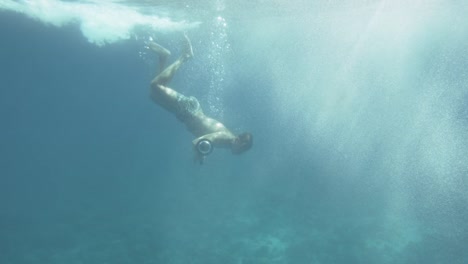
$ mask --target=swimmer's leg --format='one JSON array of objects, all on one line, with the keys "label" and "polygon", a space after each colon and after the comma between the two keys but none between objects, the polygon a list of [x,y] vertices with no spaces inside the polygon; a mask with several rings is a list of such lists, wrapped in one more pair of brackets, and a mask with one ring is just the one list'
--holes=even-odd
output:
[{"label": "swimmer's leg", "polygon": [[159,71],[156,73],[159,74],[165,69],[166,65],[167,58],[171,55],[171,52],[165,48],[158,44],[152,41],[148,43],[149,48],[155,52],[159,55]]},{"label": "swimmer's leg", "polygon": [[[185,34],[184,36],[186,41],[183,54],[172,64],[165,69],[154,78],[151,83],[151,87],[154,87],[160,85],[166,85],[173,77],[175,73],[180,67],[184,62],[193,57],[193,52],[191,43],[189,39]],[[158,45],[158,46],[162,48],[162,47]]]},{"label": "swimmer's leg", "polygon": [[[192,47],[190,41],[187,36],[185,36],[186,42],[184,53],[180,57],[180,58],[157,75],[151,82],[150,95],[153,101],[169,111],[175,113],[179,110],[179,99],[182,95],[165,85],[171,80],[175,73],[180,67],[183,63],[192,57],[193,55]],[[159,45],[155,43],[151,48],[159,54],[168,54],[164,51],[166,50]]]},{"label": "swimmer's leg", "polygon": [[168,87],[161,85],[152,85],[151,87],[151,91],[150,96],[153,101],[170,112],[177,114],[178,111],[180,111],[179,103],[179,98],[182,98],[182,95],[176,91]]}]

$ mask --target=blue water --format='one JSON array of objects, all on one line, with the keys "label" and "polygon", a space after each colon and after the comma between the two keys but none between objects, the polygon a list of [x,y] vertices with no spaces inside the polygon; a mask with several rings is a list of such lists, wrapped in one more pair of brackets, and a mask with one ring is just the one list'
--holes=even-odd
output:
[{"label": "blue water", "polygon": [[0,11],[0,264],[33,263],[236,263],[468,263],[468,185],[468,21],[466,4],[447,1],[440,4],[408,7],[311,5],[309,11],[291,7],[282,13],[273,5],[263,10],[212,10],[192,19],[204,19],[199,27],[186,31],[192,40],[195,57],[181,68],[170,85],[184,94],[196,96],[207,114],[218,119],[235,132],[250,131],[254,136],[254,148],[240,156],[233,156],[228,151],[217,149],[202,166],[192,162],[191,144],[192,136],[176,118],[153,103],[148,96],[149,83],[157,67],[156,59],[144,46],[149,34],[173,52],[170,60],[176,60],[183,42],[182,31],[147,34],[140,38],[133,37],[99,46],[84,37],[77,23],[57,27],[5,10]]}]

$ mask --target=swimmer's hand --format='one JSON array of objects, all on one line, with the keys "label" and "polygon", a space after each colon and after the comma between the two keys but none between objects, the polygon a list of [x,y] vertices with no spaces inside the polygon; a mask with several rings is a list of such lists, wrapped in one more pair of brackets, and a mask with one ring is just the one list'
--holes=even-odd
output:
[{"label": "swimmer's hand", "polygon": [[200,154],[196,149],[195,144],[193,147],[194,157],[194,159],[193,159],[195,163],[200,163],[198,164],[202,165],[205,159],[205,156]]}]

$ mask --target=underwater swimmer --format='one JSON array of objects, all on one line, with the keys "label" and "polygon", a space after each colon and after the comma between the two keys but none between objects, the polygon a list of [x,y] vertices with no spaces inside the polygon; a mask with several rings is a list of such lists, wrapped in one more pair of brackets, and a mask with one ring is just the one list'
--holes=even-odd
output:
[{"label": "underwater swimmer", "polygon": [[240,154],[250,149],[253,143],[253,138],[251,134],[247,132],[236,135],[226,128],[221,122],[209,117],[204,114],[197,99],[191,96],[187,97],[166,86],[168,84],[182,64],[193,57],[193,50],[189,39],[185,34],[185,45],[183,54],[171,65],[165,68],[166,59],[172,53],[171,52],[153,41],[148,44],[149,48],[159,55],[159,70],[157,76],[152,80],[150,90],[150,97],[154,102],[175,115],[179,120],[185,124],[187,128],[196,138],[192,142],[195,155],[195,160],[202,164],[206,156],[210,154],[214,147],[231,149],[232,154]]}]

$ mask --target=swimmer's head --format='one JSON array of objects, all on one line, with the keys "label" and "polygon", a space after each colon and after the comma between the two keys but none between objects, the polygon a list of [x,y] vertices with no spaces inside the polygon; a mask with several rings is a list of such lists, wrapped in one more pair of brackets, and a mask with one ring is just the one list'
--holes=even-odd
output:
[{"label": "swimmer's head", "polygon": [[252,147],[253,143],[253,137],[251,133],[245,132],[246,133],[239,134],[235,139],[231,147],[231,150],[233,154],[240,154],[248,150]]}]

